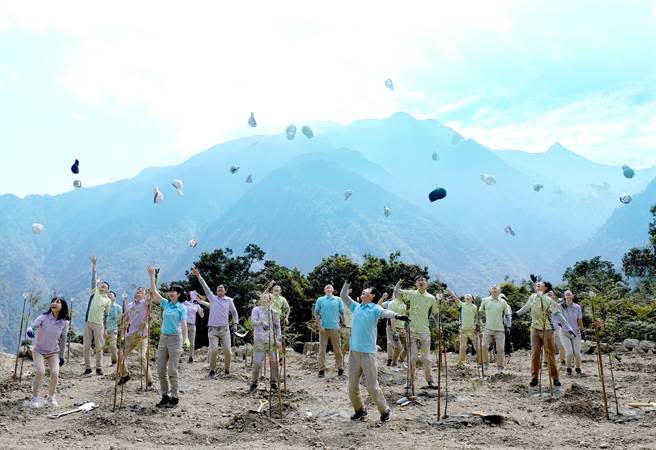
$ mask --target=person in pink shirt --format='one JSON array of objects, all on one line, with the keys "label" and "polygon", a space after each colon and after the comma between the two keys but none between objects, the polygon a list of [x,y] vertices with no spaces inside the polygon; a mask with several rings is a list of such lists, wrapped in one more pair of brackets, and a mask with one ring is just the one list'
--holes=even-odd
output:
[{"label": "person in pink shirt", "polygon": [[64,356],[69,325],[68,314],[68,306],[63,297],[56,297],[51,300],[49,311],[38,316],[26,332],[27,337],[35,339],[32,355],[35,369],[35,375],[32,388],[32,397],[29,404],[30,408],[38,408],[43,406],[43,402],[39,397],[39,392],[45,373],[46,362],[50,371],[50,379],[48,387],[48,405],[57,408],[58,404],[55,395],[56,388],[58,383],[59,367],[65,363]]},{"label": "person in pink shirt", "polygon": [[190,344],[188,363],[193,363],[194,352],[195,348],[196,324],[196,318],[197,314],[200,318],[204,318],[204,311],[202,306],[198,302],[199,297],[197,291],[189,291],[189,300],[184,301],[182,304],[187,310],[187,323],[188,337]]}]

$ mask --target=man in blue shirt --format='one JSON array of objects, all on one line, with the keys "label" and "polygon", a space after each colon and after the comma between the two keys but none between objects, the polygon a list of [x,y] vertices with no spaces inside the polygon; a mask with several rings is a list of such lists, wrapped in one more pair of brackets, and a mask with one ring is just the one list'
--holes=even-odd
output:
[{"label": "man in blue shirt", "polygon": [[380,318],[392,319],[409,322],[409,318],[404,315],[400,315],[390,310],[386,310],[373,302],[376,296],[375,288],[364,289],[360,297],[361,304],[352,300],[348,294],[350,284],[345,282],[340,293],[341,300],[344,304],[353,314],[350,342],[349,371],[349,380],[348,387],[349,397],[355,411],[351,419],[356,420],[366,416],[367,412],[360,397],[359,390],[360,379],[364,376],[364,382],[370,396],[374,398],[381,416],[381,422],[387,422],[390,418],[390,409],[378,384],[376,356],[377,323]]},{"label": "man in blue shirt", "polygon": [[326,285],[324,289],[325,295],[317,299],[314,310],[315,318],[319,328],[319,342],[320,346],[319,355],[319,378],[325,377],[325,360],[328,342],[330,340],[335,354],[338,376],[343,375],[343,359],[340,332],[340,323],[344,323],[344,308],[339,298],[333,295],[334,289],[332,285]]}]

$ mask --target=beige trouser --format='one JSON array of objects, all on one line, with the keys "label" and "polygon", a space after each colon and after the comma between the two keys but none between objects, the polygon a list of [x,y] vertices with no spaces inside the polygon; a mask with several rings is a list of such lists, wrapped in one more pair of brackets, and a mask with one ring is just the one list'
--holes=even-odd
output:
[{"label": "beige trouser", "polygon": [[32,390],[33,396],[38,396],[39,391],[45,374],[45,363],[47,362],[50,372],[50,378],[48,386],[48,394],[51,399],[54,394],[58,383],[59,367],[59,355],[56,353],[45,356],[37,352],[33,352],[33,361],[35,369],[35,376],[33,382]]},{"label": "beige trouser", "polygon": [[563,335],[561,334],[557,334],[553,337],[555,338],[555,342],[558,348],[558,352],[560,361],[562,365],[566,365],[566,349],[564,345],[564,342],[559,338]]},{"label": "beige trouser", "polygon": [[265,360],[265,356],[269,355],[269,359],[271,378],[272,382],[277,383],[279,371],[278,365],[272,343],[270,346],[268,342],[260,341],[255,340],[253,347],[253,362],[251,382],[256,384],[259,379],[259,375]]},{"label": "beige trouser", "polygon": [[163,395],[168,395],[173,398],[179,398],[179,392],[178,369],[180,356],[182,353],[182,337],[179,333],[175,335],[160,335],[159,343],[157,353],[157,369],[160,386],[160,393]]},{"label": "beige trouser", "polygon": [[196,327],[195,324],[191,324],[187,323],[187,332],[188,330],[187,337],[190,342],[189,356],[193,359],[195,348]]},{"label": "beige trouser", "polygon": [[[393,330],[389,323],[386,327],[387,349],[387,356],[388,360],[392,360],[392,364],[396,365],[399,361],[403,361],[407,355],[407,346],[406,335],[403,329],[397,329]],[[399,339],[396,342],[393,338],[396,333]]]},{"label": "beige trouser", "polygon": [[223,326],[219,327],[208,327],[209,352],[208,356],[211,371],[216,371],[218,352],[220,342],[223,353],[225,370],[229,371],[231,366],[231,340],[230,331],[227,326]]},{"label": "beige trouser", "polygon": [[459,362],[465,362],[466,358],[467,345],[468,339],[472,341],[474,347],[477,354],[479,353],[478,336],[474,329],[470,330],[460,330],[459,335]]},{"label": "beige trouser", "polygon": [[337,369],[343,369],[343,357],[341,349],[340,334],[340,328],[335,329],[325,329],[324,333],[319,332],[319,343],[320,347],[319,354],[319,370],[326,370],[325,364],[326,354],[329,339],[331,342],[335,356]]},{"label": "beige trouser", "polygon": [[[430,383],[432,380],[430,355],[430,346],[431,338],[430,334],[412,334],[411,351],[412,355],[411,368],[412,377],[414,380],[416,368],[416,363],[418,359],[421,359],[423,366],[426,381]],[[419,350],[417,344],[419,342]]]},{"label": "beige trouser", "polygon": [[145,336],[141,336],[136,334],[127,336],[125,346],[126,346],[125,353],[125,362],[122,366],[119,373],[121,377],[128,375],[127,362],[127,356],[136,349],[138,353],[138,357],[142,373],[145,379],[146,383],[152,383],[153,380],[152,373],[147,356],[148,350],[148,342]]},{"label": "beige trouser", "polygon": [[96,324],[86,321],[83,339],[84,348],[83,352],[86,370],[91,368],[90,355],[92,338],[95,346],[95,355],[96,369],[102,369],[104,337],[103,335],[104,331],[104,328],[102,324]]},{"label": "beige trouser", "polygon": [[342,344],[342,351],[343,355],[346,355],[350,350],[350,339],[351,327],[342,327],[340,332],[341,336]]},{"label": "beige trouser", "polygon": [[117,342],[118,334],[118,330],[114,330],[112,331],[108,331],[107,339],[105,343],[111,355],[112,364],[114,364],[118,361]]},{"label": "beige trouser", "polygon": [[541,367],[542,348],[544,346],[546,354],[546,358],[550,375],[552,379],[559,379],[558,372],[555,360],[555,347],[553,331],[549,330],[544,331],[533,328],[531,328],[531,347],[532,353],[531,366],[532,378],[538,378]]},{"label": "beige trouser", "polygon": [[351,351],[349,359],[349,371],[348,392],[350,400],[355,411],[360,411],[363,407],[363,403],[360,397],[359,385],[361,377],[363,377],[365,386],[369,394],[375,401],[379,412],[382,414],[390,408],[378,383],[377,372],[376,354]]},{"label": "beige trouser", "polygon": [[566,360],[566,366],[571,368],[574,362],[576,368],[581,368],[581,336],[579,335],[572,337],[568,334],[560,334],[559,338],[560,344],[564,349]]},{"label": "beige trouser", "polygon": [[484,364],[489,364],[489,347],[492,341],[495,341],[496,345],[496,363],[498,368],[503,368],[504,366],[505,331],[496,331],[485,329],[483,333],[483,342],[482,355]]}]

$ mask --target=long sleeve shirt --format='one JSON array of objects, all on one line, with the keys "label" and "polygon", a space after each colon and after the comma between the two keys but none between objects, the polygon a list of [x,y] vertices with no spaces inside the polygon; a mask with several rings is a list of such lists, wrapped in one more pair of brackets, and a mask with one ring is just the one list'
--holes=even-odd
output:
[{"label": "long sleeve shirt", "polygon": [[[280,341],[281,337],[280,316],[272,309],[260,307],[259,305],[253,308],[251,315],[251,325],[253,326],[254,334],[254,341],[268,341],[270,338],[273,342],[273,338],[274,334],[276,340]],[[274,329],[271,328],[271,324],[272,320]]]},{"label": "long sleeve shirt", "polygon": [[45,356],[58,353],[60,358],[64,358],[64,351],[66,344],[69,325],[69,321],[65,319],[57,320],[52,313],[39,315],[32,324],[32,327],[36,333],[34,348],[35,351]]},{"label": "long sleeve shirt", "polygon": [[210,289],[203,278],[199,276],[199,280],[208,300],[210,311],[207,326],[210,327],[229,327],[229,315],[231,316],[233,325],[239,323],[238,313],[234,304],[234,300],[230,297],[226,296],[221,297],[217,297]]},{"label": "long sleeve shirt", "polygon": [[531,327],[537,330],[552,330],[553,327],[550,316],[553,314],[557,320],[559,320],[562,326],[568,330],[574,332],[570,326],[555,302],[545,294],[540,294],[534,293],[529,298],[525,305],[516,312],[519,317],[529,310],[531,317]]},{"label": "long sleeve shirt", "polygon": [[488,330],[497,332],[505,330],[504,325],[504,317],[507,311],[507,304],[505,300],[500,297],[495,297],[490,296],[482,299],[479,309],[482,318],[484,317],[485,321],[484,328]]},{"label": "long sleeve shirt", "polygon": [[410,328],[412,333],[425,335],[430,334],[429,317],[432,309],[432,315],[437,315],[439,311],[439,306],[436,297],[427,292],[422,293],[417,290],[406,290],[395,287],[393,296],[409,305]]},{"label": "long sleeve shirt", "polygon": [[139,300],[141,301],[136,300],[128,305],[126,309],[126,315],[128,323],[128,329],[127,336],[138,335],[143,337],[147,335],[146,325],[148,309],[148,303],[145,299]]}]

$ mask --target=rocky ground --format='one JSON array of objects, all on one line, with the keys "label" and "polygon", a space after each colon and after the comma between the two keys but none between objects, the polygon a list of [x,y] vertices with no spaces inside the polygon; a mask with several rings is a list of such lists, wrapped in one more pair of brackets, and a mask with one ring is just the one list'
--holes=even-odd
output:
[{"label": "rocky ground", "polygon": [[[0,427],[2,448],[92,448],[96,449],[181,447],[214,448],[218,446],[230,448],[452,448],[473,449],[522,448],[571,448],[656,449],[656,408],[634,409],[627,406],[629,402],[656,401],[656,357],[652,355],[623,354],[621,366],[614,371],[620,414],[616,414],[613,398],[609,398],[610,420],[605,419],[594,355],[584,357],[584,377],[561,376],[564,385],[551,396],[526,387],[529,380],[529,352],[515,352],[508,362],[506,374],[480,381],[473,361],[463,368],[455,368],[456,356],[449,354],[448,418],[438,421],[436,392],[422,390],[423,380],[417,380],[418,402],[402,407],[395,402],[403,396],[404,370],[384,366],[384,353],[379,354],[379,378],[392,409],[392,421],[381,425],[374,405],[369,405],[370,415],[366,421],[352,422],[349,418],[352,413],[346,392],[347,377],[338,377],[332,367],[324,380],[316,378],[316,356],[289,355],[287,393],[282,396],[283,415],[269,417],[267,406],[259,413],[255,412],[268,395],[262,381],[258,393],[248,394],[249,371],[241,359],[234,363],[232,375],[209,381],[202,362],[180,364],[184,391],[179,407],[172,410],[160,410],[154,407],[159,398],[157,391],[142,392],[137,378],[130,381],[123,392],[123,406],[112,412],[114,368],[106,367],[104,376],[81,377],[82,369],[78,349],[74,349],[75,356],[62,369],[59,389],[60,411],[71,409],[74,403],[86,400],[94,401],[99,408],[87,413],[78,413],[56,419],[47,418],[54,411],[47,409],[31,410],[28,406],[32,366],[29,360],[25,362],[22,385],[11,381],[14,358],[0,354]],[[475,411],[503,415],[502,424],[491,424],[473,415]],[[202,349],[195,359],[202,360],[205,353]]]}]

